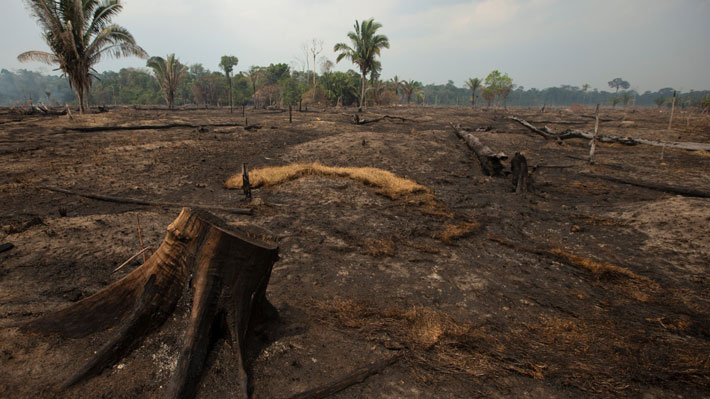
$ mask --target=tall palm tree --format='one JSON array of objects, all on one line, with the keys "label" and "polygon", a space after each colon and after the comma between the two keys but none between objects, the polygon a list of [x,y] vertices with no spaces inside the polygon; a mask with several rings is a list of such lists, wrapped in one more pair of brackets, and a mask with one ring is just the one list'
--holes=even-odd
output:
[{"label": "tall palm tree", "polygon": [[120,0],[24,0],[43,31],[44,40],[50,48],[50,52],[38,51],[29,51],[18,55],[18,61],[40,61],[51,65],[58,64],[61,71],[67,78],[78,99],[80,114],[88,110],[88,94],[95,71],[94,66],[105,56],[117,57],[134,55],[143,58],[147,58],[147,53],[137,45],[132,35],[124,28],[111,22],[112,17],[118,14],[123,8]]},{"label": "tall palm tree", "polygon": [[393,85],[394,91],[397,98],[397,102],[399,103],[399,94],[400,88],[402,81],[401,82],[396,74],[391,80],[391,81]]},{"label": "tall palm tree", "polygon": [[336,59],[336,63],[340,61],[344,58],[348,58],[359,67],[361,74],[361,87],[358,111],[362,111],[364,105],[367,76],[370,72],[377,69],[380,65],[376,58],[380,53],[382,48],[389,48],[389,43],[388,38],[384,35],[376,34],[377,30],[383,26],[379,23],[375,22],[373,17],[360,23],[356,20],[354,25],[355,31],[350,31],[347,35],[351,42],[352,46],[345,43],[337,43],[334,47],[334,51],[339,53]]},{"label": "tall palm tree", "polygon": [[472,106],[475,106],[475,98],[477,90],[482,87],[482,80],[478,78],[469,78],[465,83],[471,90],[472,95],[471,96],[471,102]]},{"label": "tall palm tree", "polygon": [[228,82],[229,90],[230,113],[233,112],[233,99],[232,80],[230,75],[233,71],[233,67],[238,64],[238,58],[234,56],[222,56],[219,65],[225,73],[226,78]]},{"label": "tall palm tree", "polygon": [[406,98],[407,104],[409,104],[411,100],[412,96],[416,96],[422,89],[422,84],[417,81],[412,80],[408,81],[403,81],[403,91]]},{"label": "tall palm tree", "polygon": [[175,54],[169,54],[165,60],[161,57],[151,57],[147,62],[147,66],[153,69],[156,78],[162,91],[163,97],[168,105],[169,109],[173,109],[175,94],[180,81],[187,70],[187,66],[183,65],[176,59]]}]

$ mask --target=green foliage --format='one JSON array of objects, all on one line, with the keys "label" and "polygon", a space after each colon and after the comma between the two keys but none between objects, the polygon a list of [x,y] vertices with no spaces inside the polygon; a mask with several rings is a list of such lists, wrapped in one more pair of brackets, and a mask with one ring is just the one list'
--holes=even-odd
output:
[{"label": "green foliage", "polygon": [[301,100],[301,96],[306,92],[307,87],[300,83],[298,79],[293,77],[289,77],[281,80],[282,94],[282,98],[284,106],[292,105],[296,104]]},{"label": "green foliage", "polygon": [[663,106],[667,101],[667,98],[663,97],[656,97],[655,99],[654,97],[654,102],[659,108]]},{"label": "green foliage", "polygon": [[147,66],[152,69],[162,91],[164,100],[170,109],[173,109],[175,96],[179,83],[185,74],[187,67],[181,64],[174,54],[169,54],[165,60],[161,57],[151,57],[147,62]]},{"label": "green foliage", "polygon": [[233,84],[232,95],[236,104],[242,105],[246,105],[251,98],[253,94],[251,89],[251,85],[248,79],[245,74],[239,73],[232,78]]},{"label": "green foliage", "polygon": [[329,100],[333,104],[337,104],[339,98],[342,103],[342,105],[350,105],[356,102],[358,98],[358,91],[357,87],[360,83],[360,76],[354,71],[350,70],[346,73],[337,71],[324,73],[320,79],[320,84]]},{"label": "green foliage", "polygon": [[635,99],[636,95],[637,94],[633,91],[624,91],[618,97],[620,101],[623,105],[624,107],[628,105],[628,103]]},{"label": "green foliage", "polygon": [[95,65],[105,56],[119,57],[133,55],[146,58],[148,54],[137,45],[132,35],[125,28],[112,23],[112,18],[122,10],[121,0],[25,0],[26,5],[42,29],[45,42],[49,46],[50,52],[38,51],[28,51],[17,56],[20,61],[39,61],[52,65],[57,64],[63,75],[67,77],[71,87],[75,90],[78,100],[80,112],[83,113],[88,107],[89,91],[92,85],[92,74]]},{"label": "green foliage", "polygon": [[[417,96],[422,92],[423,85],[419,81],[410,80],[408,81],[404,81],[402,88],[406,101],[408,105],[411,101],[412,96],[417,100]],[[424,97],[422,95],[422,102]]]},{"label": "green foliage", "polygon": [[364,102],[366,90],[367,75],[373,71],[377,76],[381,67],[381,63],[376,59],[380,54],[382,48],[389,48],[389,41],[387,36],[375,33],[383,26],[371,18],[364,21],[360,24],[356,19],[354,26],[355,30],[348,33],[347,35],[351,42],[351,46],[345,43],[337,43],[333,49],[338,55],[335,62],[339,62],[345,58],[350,59],[353,63],[359,67],[361,74],[361,85],[359,107],[361,111]]},{"label": "green foliage", "polygon": [[483,89],[481,96],[482,97],[484,101],[486,101],[488,107],[490,107],[496,97],[496,90],[490,87],[487,87]]},{"label": "green foliage", "polygon": [[611,81],[607,82],[610,88],[615,88],[617,93],[618,92],[620,88],[625,90],[629,88],[630,86],[629,82],[626,81],[621,78],[616,78]]},{"label": "green foliage", "polygon": [[485,79],[485,84],[489,90],[486,101],[488,101],[492,95],[493,99],[491,102],[498,98],[503,99],[504,105],[513,88],[513,82],[507,73],[503,74],[497,70],[493,70]]},{"label": "green foliage", "polygon": [[3,68],[0,72],[0,106],[7,106],[16,105],[23,102],[30,101],[35,102],[42,101],[50,106],[59,104],[70,103],[74,101],[75,97],[66,79],[56,76],[48,76],[39,74],[39,73],[21,69],[14,73]]},{"label": "green foliage", "polygon": [[227,86],[222,74],[216,72],[212,72],[196,77],[192,85],[192,90],[195,103],[206,107],[210,106],[217,106],[228,102],[227,95]]},{"label": "green foliage", "polygon": [[477,78],[469,78],[465,83],[467,87],[471,90],[471,105],[475,107],[475,101],[476,93],[481,87],[482,83],[481,79]]}]

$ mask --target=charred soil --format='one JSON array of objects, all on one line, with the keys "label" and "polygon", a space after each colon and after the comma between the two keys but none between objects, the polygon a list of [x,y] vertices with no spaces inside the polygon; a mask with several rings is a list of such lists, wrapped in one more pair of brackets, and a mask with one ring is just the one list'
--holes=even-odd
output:
[{"label": "charred soil", "polygon": [[[280,315],[248,337],[246,358],[254,398],[284,398],[330,382],[365,365],[401,354],[402,358],[372,376],[331,396],[335,398],[610,397],[704,397],[710,390],[710,201],[597,178],[601,176],[710,191],[710,154],[666,148],[662,164],[658,147],[598,143],[594,166],[587,163],[587,140],[546,140],[506,117],[515,115],[541,128],[593,130],[592,108],[547,110],[422,107],[368,108],[361,121],[391,116],[369,124],[353,124],[354,109],[330,109],[293,114],[263,110],[247,110],[248,130],[241,115],[223,110],[176,110],[117,108],[98,114],[66,116],[21,116],[0,112],[0,242],[15,246],[0,253],[0,396],[33,398],[162,397],[174,370],[190,304],[183,301],[156,333],[135,344],[135,350],[99,375],[64,391],[58,387],[110,337],[111,329],[78,340],[23,332],[16,326],[89,296],[139,267],[141,256],[114,273],[114,268],[140,250],[136,220],[140,220],[143,242],[156,249],[179,209],[97,201],[40,189],[46,186],[118,197],[253,209],[253,216],[214,212],[228,223],[253,223],[278,235],[280,260],[275,263],[266,295]],[[353,178],[308,174],[252,190],[252,200],[247,202],[241,190],[227,189],[224,183],[247,163],[250,168],[317,163],[332,167],[378,168],[421,185],[426,190],[395,196]],[[681,114],[667,138],[668,112],[645,109],[603,109],[600,134],[675,141],[710,142],[710,117],[693,113]],[[475,156],[455,134],[449,123],[468,129],[494,151],[512,156],[521,151],[533,172],[534,192],[516,195],[510,177],[485,177]],[[223,398],[239,388],[235,362],[225,338],[213,342],[196,397]]]}]

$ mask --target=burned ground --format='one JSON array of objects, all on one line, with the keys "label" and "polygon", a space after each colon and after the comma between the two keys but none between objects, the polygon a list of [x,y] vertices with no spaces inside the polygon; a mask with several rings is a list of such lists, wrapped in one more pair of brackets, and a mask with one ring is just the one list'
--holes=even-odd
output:
[{"label": "burned ground", "polygon": [[[179,210],[102,202],[41,190],[44,186],[152,200],[254,208],[253,217],[217,213],[229,222],[249,222],[269,229],[280,237],[280,259],[275,265],[267,295],[280,312],[280,317],[251,337],[247,356],[256,398],[282,398],[326,383],[361,366],[406,350],[402,360],[332,398],[595,397],[703,397],[710,389],[710,300],[708,274],[710,255],[710,199],[679,196],[591,177],[601,175],[710,191],[710,155],[666,148],[664,163],[659,162],[660,147],[598,144],[595,166],[587,164],[588,143],[582,140],[546,141],[505,117],[515,114],[538,126],[592,130],[591,110],[473,110],[469,108],[396,107],[369,109],[361,120],[387,115],[405,117],[364,125],[352,124],[352,109],[296,113],[290,125],[287,113],[247,109],[248,123],[262,128],[245,130],[243,116],[223,110],[153,110],[115,109],[103,114],[43,117],[1,114],[0,240],[16,246],[0,254],[0,394],[4,397],[160,397],[174,368],[189,305],[181,302],[175,315],[128,356],[98,376],[63,393],[56,387],[97,349],[110,331],[75,340],[21,333],[15,325],[87,297],[136,268],[139,259],[115,273],[114,268],[138,251],[137,218],[147,245],[157,247]],[[254,201],[245,203],[241,190],[227,190],[223,184],[247,162],[250,168],[316,162],[331,166],[377,167],[427,187],[430,192],[391,199],[359,181],[313,175],[254,190]],[[602,110],[601,134],[710,143],[710,118],[682,113],[666,138],[667,110]],[[448,123],[484,130],[474,134],[496,151],[523,152],[534,171],[535,193],[515,194],[509,178],[484,177],[473,154],[454,134]],[[238,384],[228,346],[220,339],[211,353],[198,397],[223,397]]]}]

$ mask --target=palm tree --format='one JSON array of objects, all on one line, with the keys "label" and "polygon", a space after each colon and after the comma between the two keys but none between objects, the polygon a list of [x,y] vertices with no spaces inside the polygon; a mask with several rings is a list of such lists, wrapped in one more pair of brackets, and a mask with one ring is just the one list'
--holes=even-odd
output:
[{"label": "palm tree", "polygon": [[43,37],[52,52],[30,51],[18,55],[18,60],[22,62],[31,61],[40,61],[51,65],[57,64],[77,96],[79,104],[79,112],[83,113],[88,110],[88,94],[95,71],[93,67],[105,56],[117,57],[134,55],[143,58],[147,58],[147,53],[137,45],[132,35],[124,28],[111,22],[112,17],[118,14],[123,8],[120,0],[24,0],[43,31]]},{"label": "palm tree", "polygon": [[408,81],[404,81],[403,86],[403,91],[406,97],[407,104],[409,104],[411,100],[412,96],[416,96],[420,92],[422,88],[422,84],[417,81],[412,80]]},{"label": "palm tree", "polygon": [[376,34],[377,30],[383,26],[379,23],[375,22],[374,19],[363,20],[361,25],[356,19],[354,27],[356,31],[346,34],[351,41],[352,47],[345,43],[337,43],[334,47],[334,51],[339,53],[336,59],[336,63],[340,61],[344,58],[348,58],[359,67],[361,74],[361,87],[358,111],[361,111],[364,104],[367,75],[373,70],[376,70],[380,64],[376,59],[380,54],[382,48],[389,48],[389,43],[388,38],[384,35]]},{"label": "palm tree", "polygon": [[169,54],[165,60],[161,57],[151,57],[147,62],[147,66],[153,69],[155,76],[158,81],[163,94],[163,97],[168,105],[169,109],[173,109],[175,94],[180,81],[187,70],[187,66],[182,65],[175,57],[175,54]]},{"label": "palm tree", "polygon": [[230,113],[233,112],[233,98],[232,81],[230,75],[233,71],[233,67],[238,64],[238,58],[234,56],[222,56],[221,60],[219,65],[225,73],[226,78],[228,82],[229,91]]},{"label": "palm tree", "polygon": [[391,80],[395,94],[397,98],[397,102],[399,103],[399,93],[400,87],[402,82],[399,80],[397,75],[395,75]]},{"label": "palm tree", "polygon": [[469,78],[465,83],[471,90],[472,94],[471,98],[471,102],[472,106],[475,106],[475,98],[477,90],[482,87],[482,83],[481,79],[477,78]]}]

